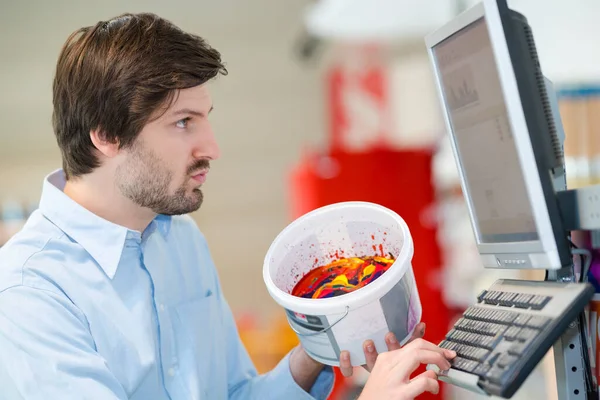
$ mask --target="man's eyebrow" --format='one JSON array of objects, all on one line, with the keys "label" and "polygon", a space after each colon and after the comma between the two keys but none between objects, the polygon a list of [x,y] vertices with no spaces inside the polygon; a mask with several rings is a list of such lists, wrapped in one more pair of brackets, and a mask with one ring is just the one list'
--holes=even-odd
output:
[{"label": "man's eyebrow", "polygon": [[[204,116],[206,115],[202,112],[195,110],[187,108],[183,108],[175,111],[170,115],[175,116],[176,116],[184,114],[188,114],[198,116]],[[212,112],[214,108],[212,105],[208,113],[210,114],[211,110]]]}]

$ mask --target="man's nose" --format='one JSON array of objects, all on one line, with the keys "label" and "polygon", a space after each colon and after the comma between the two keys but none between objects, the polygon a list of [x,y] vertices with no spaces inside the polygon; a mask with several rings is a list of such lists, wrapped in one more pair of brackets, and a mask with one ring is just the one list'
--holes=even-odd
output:
[{"label": "man's nose", "polygon": [[217,160],[220,156],[220,149],[213,131],[210,129],[201,134],[197,144],[196,148],[193,153],[193,157],[197,159],[206,158],[212,160]]}]

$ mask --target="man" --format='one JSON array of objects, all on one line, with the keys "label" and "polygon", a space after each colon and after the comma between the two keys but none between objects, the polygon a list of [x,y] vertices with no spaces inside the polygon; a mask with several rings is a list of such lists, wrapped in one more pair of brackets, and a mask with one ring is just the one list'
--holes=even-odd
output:
[{"label": "man", "polygon": [[[128,14],[78,30],[69,37],[59,57],[53,88],[53,124],[64,167],[45,178],[39,210],[32,215],[24,228],[0,250],[0,398],[5,399],[271,399],[325,399],[332,388],[332,370],[312,360],[301,347],[295,349],[271,372],[259,377],[239,339],[232,314],[223,296],[205,239],[187,214],[200,208],[203,198],[201,187],[219,151],[208,117],[213,105],[206,83],[225,71],[218,52],[197,37],[152,14]],[[377,356],[369,342],[364,345],[372,375],[363,395],[363,399],[412,398],[425,390],[437,392],[437,382],[432,371],[410,381],[409,375],[421,363],[435,363],[442,369],[448,368],[450,354],[419,338],[401,350],[394,340],[388,344],[393,351]],[[348,352],[341,355],[342,368],[349,370]]]}]

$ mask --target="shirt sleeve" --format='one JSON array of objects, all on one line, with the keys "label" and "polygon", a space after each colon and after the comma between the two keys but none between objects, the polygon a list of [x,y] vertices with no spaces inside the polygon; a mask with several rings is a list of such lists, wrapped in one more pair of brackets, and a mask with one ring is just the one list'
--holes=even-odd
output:
[{"label": "shirt sleeve", "polygon": [[36,400],[81,398],[84,393],[87,399],[126,400],[127,396],[123,388],[108,369],[104,359],[96,352],[93,340],[89,332],[86,319],[66,296],[40,289],[18,286],[0,292],[0,399],[19,399]]},{"label": "shirt sleeve", "polygon": [[326,400],[332,390],[334,381],[333,369],[327,366],[322,370],[309,393],[303,390],[295,381],[291,373],[289,362],[290,358],[289,352],[273,370],[259,376],[248,354],[241,341],[230,309],[225,300],[221,297],[221,302],[225,327],[227,334],[227,347],[228,383],[229,396],[230,400],[242,400],[253,399],[260,400],[273,399],[300,400],[309,399]]}]

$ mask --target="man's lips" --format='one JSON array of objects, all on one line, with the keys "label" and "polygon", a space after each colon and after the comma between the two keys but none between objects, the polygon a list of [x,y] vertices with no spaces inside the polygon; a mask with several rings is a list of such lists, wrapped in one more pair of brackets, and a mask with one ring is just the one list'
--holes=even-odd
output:
[{"label": "man's lips", "polygon": [[201,171],[192,176],[192,179],[202,184],[206,181],[207,176],[208,172],[206,169],[205,171]]}]

